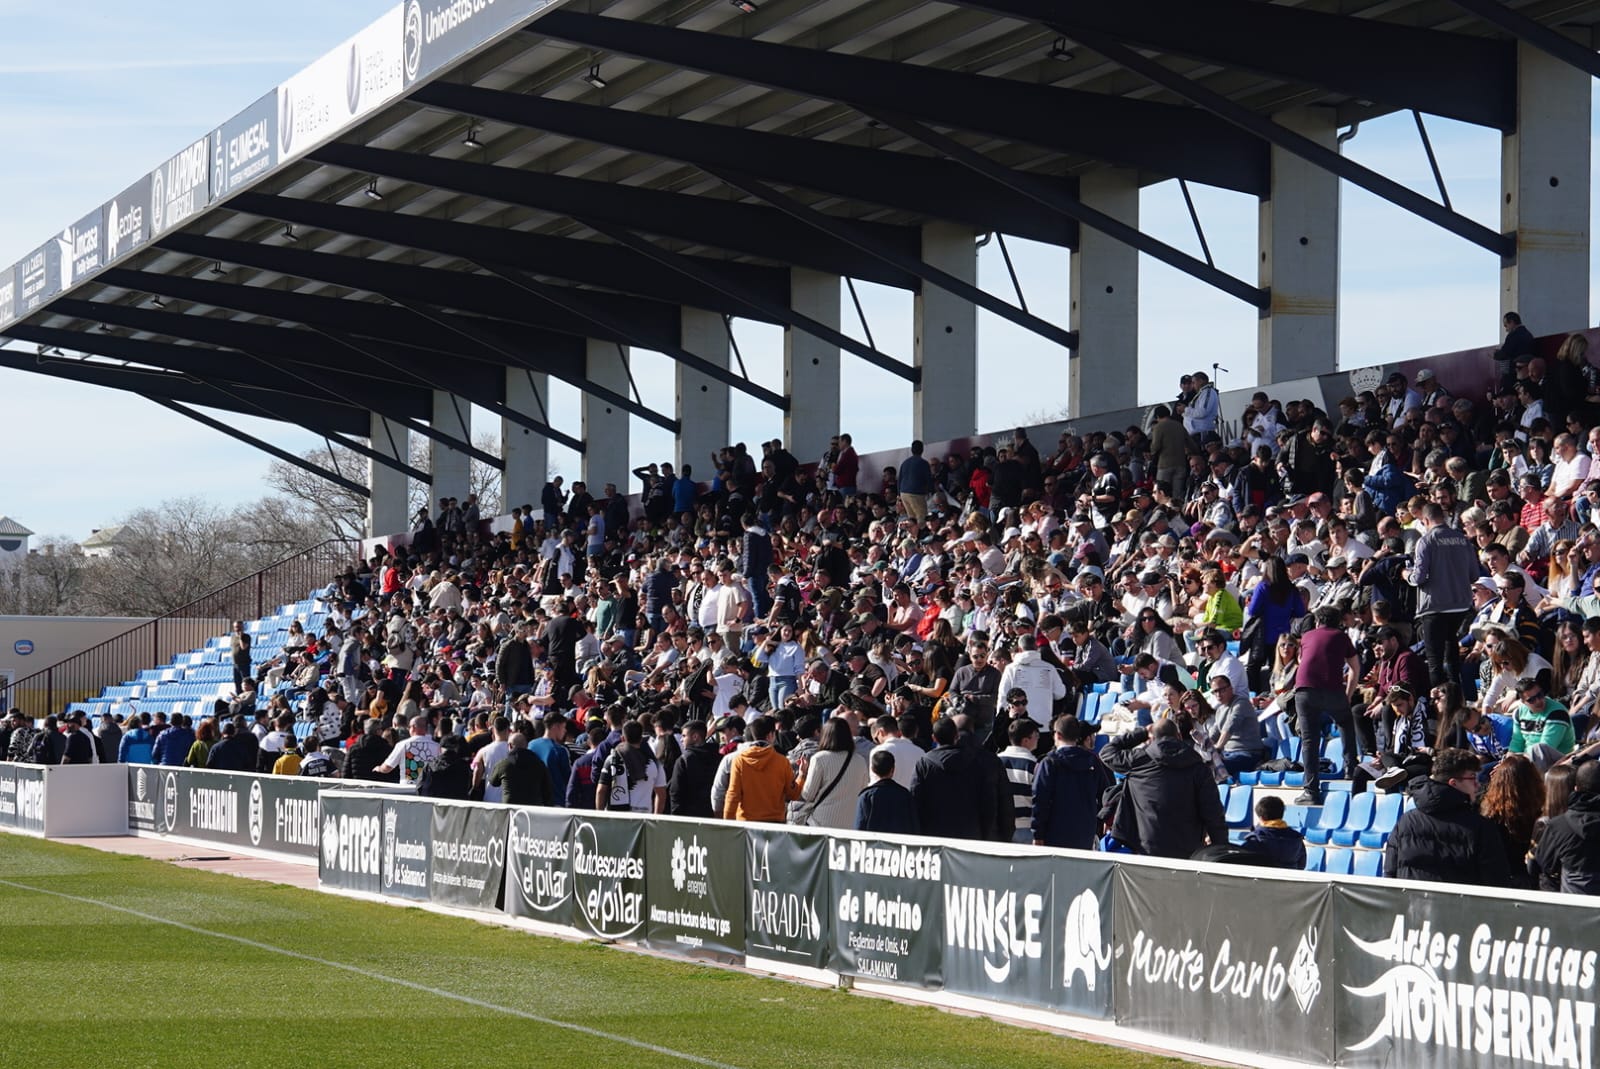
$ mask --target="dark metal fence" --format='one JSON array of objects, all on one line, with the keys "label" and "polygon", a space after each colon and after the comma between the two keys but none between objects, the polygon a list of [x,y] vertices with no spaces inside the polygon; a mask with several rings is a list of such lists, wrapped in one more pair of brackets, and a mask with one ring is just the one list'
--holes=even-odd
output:
[{"label": "dark metal fence", "polygon": [[359,563],[361,542],[336,538],[313,546],[53,665],[13,682],[6,704],[36,718],[59,712],[68,704],[97,697],[104,687],[135,678],[139,671],[169,663],[175,655],[203,647],[209,639],[228,632],[233,621],[261,618],[281,605],[304,600],[311,590],[324,586],[347,567]]}]

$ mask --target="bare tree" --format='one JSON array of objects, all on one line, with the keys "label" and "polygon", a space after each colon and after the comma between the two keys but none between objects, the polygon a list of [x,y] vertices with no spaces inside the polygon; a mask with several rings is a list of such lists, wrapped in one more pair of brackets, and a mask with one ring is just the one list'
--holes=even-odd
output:
[{"label": "bare tree", "polygon": [[44,538],[24,559],[0,569],[0,614],[17,615],[54,615],[81,614],[86,608],[84,585],[91,562],[67,536],[55,535]]},{"label": "bare tree", "polygon": [[[360,538],[366,534],[367,498],[285,461],[273,461],[269,466],[265,481],[300,517],[301,521],[318,524],[325,537]],[[315,449],[303,454],[303,459],[364,485],[369,483],[368,459],[352,450],[337,446],[332,449]]]}]

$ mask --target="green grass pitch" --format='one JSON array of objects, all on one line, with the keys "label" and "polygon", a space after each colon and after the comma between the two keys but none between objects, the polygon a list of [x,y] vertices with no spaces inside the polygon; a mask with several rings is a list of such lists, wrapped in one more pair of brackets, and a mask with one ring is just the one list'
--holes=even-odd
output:
[{"label": "green grass pitch", "polygon": [[0,834],[0,1066],[182,1069],[287,1066],[393,1069],[400,1066],[735,1066],[745,1069],[1053,1066],[1062,1069],[1141,1069],[1180,1062],[968,1017],[555,939],[466,920],[179,868],[145,859]]}]

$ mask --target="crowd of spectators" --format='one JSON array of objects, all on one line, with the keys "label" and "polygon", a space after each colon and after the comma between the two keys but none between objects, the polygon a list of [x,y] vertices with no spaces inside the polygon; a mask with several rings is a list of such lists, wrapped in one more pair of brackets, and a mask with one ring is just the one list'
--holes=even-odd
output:
[{"label": "crowd of spectators", "polygon": [[[1576,334],[1545,361],[1511,321],[1488,396],[1457,396],[1429,370],[1388,379],[1324,412],[1317,401],[1256,394],[1235,423],[1226,421],[1215,385],[1197,372],[1140,427],[1062,435],[1042,450],[1021,430],[996,444],[932,455],[917,441],[899,467],[867,473],[847,433],[805,463],[776,441],[727,447],[711,458],[709,482],[665,463],[636,469],[642,506],[631,510],[623,488],[554,480],[498,534],[477,521],[475,500],[420,512],[409,542],[347,571],[317,595],[331,608],[321,633],[297,632],[265,666],[237,658],[238,695],[204,722],[141,716],[101,727],[99,759],[395,780],[429,794],[1132,851],[1177,857],[1230,848],[1215,785],[1265,768],[1303,773],[1302,807],[1322,804],[1332,779],[1356,791],[1406,791],[1414,801],[1385,850],[1390,875],[1588,892],[1600,875],[1600,775],[1591,759],[1600,747],[1600,511],[1600,379]],[[1274,863],[1304,863],[1280,799],[1266,797],[1241,850]],[[47,760],[81,760],[87,725],[17,725],[8,734],[12,758],[34,759],[43,734]],[[1083,695],[1117,685],[1098,725],[1078,716]]]}]

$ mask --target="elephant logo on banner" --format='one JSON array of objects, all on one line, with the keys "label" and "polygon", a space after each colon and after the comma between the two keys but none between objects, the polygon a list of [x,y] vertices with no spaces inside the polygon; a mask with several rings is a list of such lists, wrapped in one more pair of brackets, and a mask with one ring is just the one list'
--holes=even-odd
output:
[{"label": "elephant logo on banner", "polygon": [[1074,899],[1067,911],[1064,928],[1063,953],[1063,984],[1070,989],[1077,974],[1082,972],[1088,992],[1095,992],[1098,974],[1108,968],[1111,958],[1109,945],[1100,942],[1103,928],[1101,904],[1093,889],[1086,889]]}]

